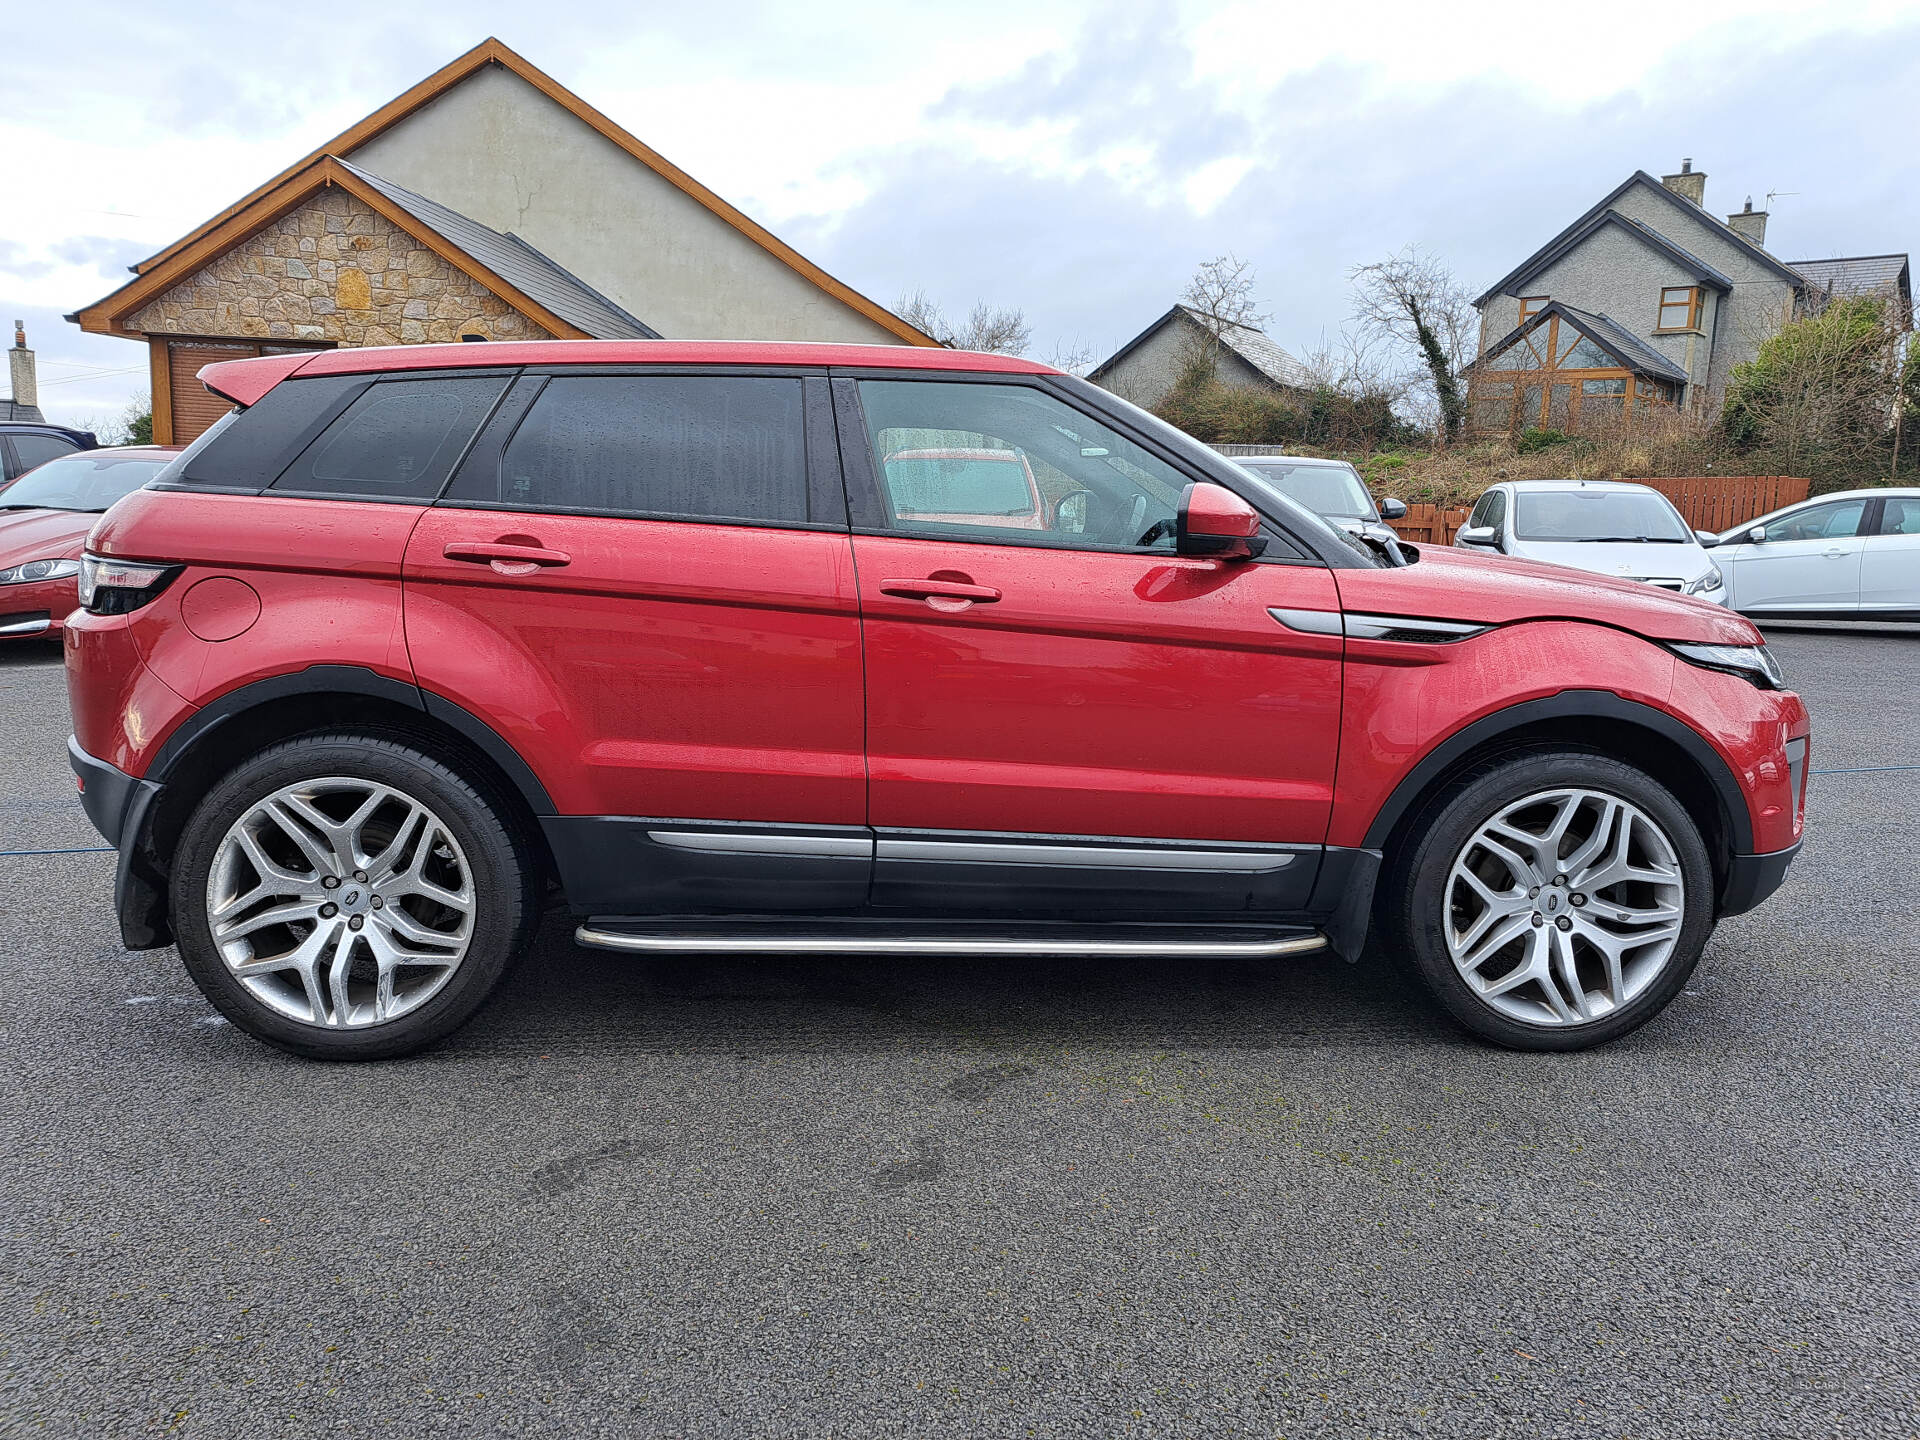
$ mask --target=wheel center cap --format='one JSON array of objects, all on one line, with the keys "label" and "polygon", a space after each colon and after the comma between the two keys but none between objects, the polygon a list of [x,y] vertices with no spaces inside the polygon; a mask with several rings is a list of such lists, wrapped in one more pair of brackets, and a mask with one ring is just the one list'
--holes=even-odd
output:
[{"label": "wheel center cap", "polygon": [[351,914],[363,913],[368,909],[369,892],[365,886],[355,883],[343,887],[339,894],[339,904],[342,911]]},{"label": "wheel center cap", "polygon": [[1563,902],[1563,896],[1557,888],[1549,888],[1541,894],[1539,907],[1540,913],[1549,916],[1553,916],[1561,909]]}]

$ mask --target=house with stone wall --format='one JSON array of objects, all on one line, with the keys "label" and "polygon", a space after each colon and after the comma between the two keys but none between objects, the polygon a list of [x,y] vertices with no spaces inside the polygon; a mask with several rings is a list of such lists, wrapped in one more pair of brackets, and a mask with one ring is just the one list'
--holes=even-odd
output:
[{"label": "house with stone wall", "polygon": [[498,41],[490,38],[133,268],[134,280],[68,317],[88,331],[125,337],[149,348],[155,441],[181,443],[199,434],[229,407],[195,378],[202,365],[239,356],[334,347],[552,338],[778,339],[934,345],[934,339],[824,271]]},{"label": "house with stone wall", "polygon": [[1470,411],[1476,428],[1486,431],[1543,427],[1568,430],[1593,419],[1665,405],[1718,406],[1734,367],[1753,358],[1760,344],[1800,309],[1845,294],[1882,295],[1904,320],[1912,311],[1909,258],[1905,253],[1809,261],[1782,261],[1767,246],[1768,213],[1746,204],[1723,221],[1705,209],[1706,175],[1686,159],[1678,172],[1659,179],[1638,171],[1503,277],[1474,302],[1480,314],[1480,352],[1468,369]]}]

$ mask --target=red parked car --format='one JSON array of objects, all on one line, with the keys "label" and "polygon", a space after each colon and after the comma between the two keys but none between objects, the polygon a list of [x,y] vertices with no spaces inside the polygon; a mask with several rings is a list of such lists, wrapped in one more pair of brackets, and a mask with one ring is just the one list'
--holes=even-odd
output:
[{"label": "red parked car", "polygon": [[[471,1015],[529,939],[550,883],[564,894],[582,944],[631,951],[1285,956],[1326,947],[1351,959],[1372,932],[1406,955],[1455,1018],[1502,1045],[1571,1050],[1631,1031],[1678,993],[1719,917],[1752,907],[1778,886],[1800,843],[1809,719],[1749,621],[1643,585],[1440,548],[1374,545],[1333,528],[1173,429],[1084,381],[1021,359],[909,348],[681,342],[555,342],[328,351],[213,364],[201,378],[238,407],[93,531],[67,639],[77,770],[90,816],[121,853],[116,902],[129,947],[177,942],[188,970],[221,1012],[254,1035],[313,1057],[396,1056],[443,1036]],[[906,451],[1017,451],[1051,500],[1048,527],[1011,529],[992,497],[905,503],[885,458]]]},{"label": "red parked car", "polygon": [[56,636],[77,602],[77,580],[83,543],[100,513],[156,476],[175,455],[178,447],[138,446],[86,450],[47,461],[0,488],[0,641]]}]

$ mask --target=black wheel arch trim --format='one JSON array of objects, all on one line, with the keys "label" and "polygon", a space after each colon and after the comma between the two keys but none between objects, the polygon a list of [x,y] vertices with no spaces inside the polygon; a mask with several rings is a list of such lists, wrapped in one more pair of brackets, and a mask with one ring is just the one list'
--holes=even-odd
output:
[{"label": "black wheel arch trim", "polygon": [[362,666],[318,665],[261,680],[221,694],[190,715],[161,746],[146,777],[163,786],[171,769],[210,731],[263,705],[294,696],[344,693],[389,700],[445,723],[489,757],[501,770],[537,816],[554,814],[555,806],[544,785],[514,747],[485,722],[460,705],[412,683],[384,676]]},{"label": "black wheel arch trim", "polygon": [[1730,851],[1738,855],[1753,851],[1752,825],[1744,793],[1728,764],[1698,731],[1659,709],[1606,691],[1574,690],[1509,706],[1461,728],[1432,748],[1401,780],[1375,815],[1362,843],[1366,849],[1383,849],[1399,823],[1430,784],[1472,750],[1505,734],[1542,722],[1570,718],[1615,720],[1642,726],[1677,744],[1701,771],[1718,798],[1729,828]]}]

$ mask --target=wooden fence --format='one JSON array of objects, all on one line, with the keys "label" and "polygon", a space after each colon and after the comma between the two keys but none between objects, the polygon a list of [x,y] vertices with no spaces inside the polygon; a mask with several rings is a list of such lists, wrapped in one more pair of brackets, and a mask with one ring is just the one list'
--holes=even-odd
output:
[{"label": "wooden fence", "polygon": [[[1781,507],[1807,499],[1811,481],[1795,477],[1742,477],[1651,478],[1635,480],[1668,496],[1691,528],[1719,533]],[[1397,534],[1416,543],[1450,545],[1470,513],[1469,507],[1442,507],[1414,503],[1404,519],[1390,523]]]}]

